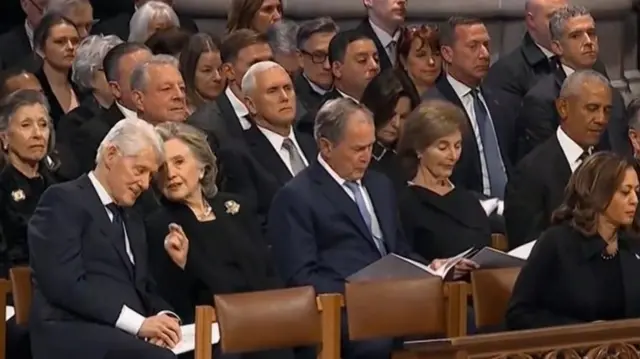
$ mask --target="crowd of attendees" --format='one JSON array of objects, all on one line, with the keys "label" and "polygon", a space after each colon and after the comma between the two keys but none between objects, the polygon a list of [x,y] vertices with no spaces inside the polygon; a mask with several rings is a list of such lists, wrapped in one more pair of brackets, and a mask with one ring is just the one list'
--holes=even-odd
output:
[{"label": "crowd of attendees", "polygon": [[[231,0],[225,33],[200,33],[194,21],[175,12],[170,1],[135,0],[135,11],[95,21],[90,0],[23,0],[26,22],[0,36],[0,275],[7,277],[11,267],[31,266],[33,277],[33,301],[28,329],[8,321],[7,358],[127,359],[174,358],[170,349],[181,339],[179,325],[193,323],[196,305],[213,305],[213,295],[311,285],[319,293],[344,293],[345,279],[389,253],[400,254],[436,268],[467,248],[490,246],[492,233],[504,233],[511,248],[538,240],[515,286],[503,330],[515,330],[640,316],[640,292],[634,276],[640,268],[636,211],[639,186],[635,159],[640,152],[640,102],[626,106],[621,93],[612,87],[598,55],[597,25],[588,9],[559,0],[527,0],[523,15],[526,29],[521,45],[491,65],[491,38],[482,20],[456,16],[441,25],[406,25],[407,0],[363,0],[367,16],[353,29],[342,29],[328,16],[297,23],[284,19],[282,0]],[[398,341],[391,339],[342,343],[342,358],[387,358]],[[248,358],[313,358],[313,347],[239,355]],[[455,279],[464,280],[479,265],[464,259],[455,268]]]}]

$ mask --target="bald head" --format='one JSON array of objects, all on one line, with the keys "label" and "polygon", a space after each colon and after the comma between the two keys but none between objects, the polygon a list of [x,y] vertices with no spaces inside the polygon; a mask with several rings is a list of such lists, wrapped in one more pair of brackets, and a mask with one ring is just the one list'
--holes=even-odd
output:
[{"label": "bald head", "polygon": [[557,10],[568,5],[568,0],[525,0],[525,22],[528,32],[536,43],[550,50],[551,48],[551,38],[549,32],[549,20],[552,14]]}]

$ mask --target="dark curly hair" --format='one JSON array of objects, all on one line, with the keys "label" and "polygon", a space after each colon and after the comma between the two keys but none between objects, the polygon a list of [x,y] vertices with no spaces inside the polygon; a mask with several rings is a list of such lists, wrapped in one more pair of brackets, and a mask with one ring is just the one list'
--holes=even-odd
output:
[{"label": "dark curly hair", "polygon": [[[563,203],[552,214],[552,224],[568,223],[576,230],[587,236],[595,235],[597,231],[598,216],[604,212],[622,183],[627,170],[635,170],[633,163],[620,155],[610,152],[600,152],[587,158],[577,169],[571,177],[565,191]],[[640,234],[640,226],[636,217],[631,225],[626,229],[635,234]]]}]

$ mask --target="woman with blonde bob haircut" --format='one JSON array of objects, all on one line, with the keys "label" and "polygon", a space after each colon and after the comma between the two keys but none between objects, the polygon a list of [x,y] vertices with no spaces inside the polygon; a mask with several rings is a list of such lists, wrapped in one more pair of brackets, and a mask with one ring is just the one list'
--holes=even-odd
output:
[{"label": "woman with blonde bob haircut", "polygon": [[601,152],[587,158],[572,175],[566,188],[563,202],[553,215],[552,224],[536,242],[515,284],[506,317],[508,329],[518,330],[598,321],[640,318],[640,284],[637,280],[637,275],[640,271],[640,228],[636,214],[640,186],[636,172],[632,163],[616,154],[608,152]]},{"label": "woman with blonde bob haircut", "polygon": [[231,194],[218,191],[215,183],[217,171],[216,158],[209,146],[205,134],[192,126],[183,123],[167,122],[155,127],[164,143],[166,162],[158,174],[156,183],[162,194],[161,207],[146,218],[150,267],[156,278],[163,278],[158,283],[159,292],[172,306],[185,323],[193,323],[196,305],[213,305],[213,294],[246,292],[278,288],[281,284],[274,271],[267,247],[261,236],[259,223],[252,208],[241,199]]}]

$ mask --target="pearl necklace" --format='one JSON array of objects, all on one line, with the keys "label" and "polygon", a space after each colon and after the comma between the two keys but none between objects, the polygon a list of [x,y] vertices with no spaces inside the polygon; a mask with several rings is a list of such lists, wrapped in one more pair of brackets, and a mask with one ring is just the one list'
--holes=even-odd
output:
[{"label": "pearl necklace", "polygon": [[198,220],[203,220],[209,217],[212,213],[212,208],[209,204],[205,202],[205,207],[203,212],[201,215],[197,216]]}]

